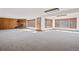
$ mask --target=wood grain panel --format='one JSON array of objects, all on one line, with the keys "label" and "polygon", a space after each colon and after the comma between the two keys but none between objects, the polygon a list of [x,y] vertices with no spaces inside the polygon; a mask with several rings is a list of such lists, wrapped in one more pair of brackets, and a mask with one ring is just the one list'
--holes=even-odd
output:
[{"label": "wood grain panel", "polygon": [[14,29],[17,25],[17,20],[12,18],[0,18],[0,29]]},{"label": "wood grain panel", "polygon": [[18,28],[26,28],[26,19],[19,19],[17,20],[18,26]]}]

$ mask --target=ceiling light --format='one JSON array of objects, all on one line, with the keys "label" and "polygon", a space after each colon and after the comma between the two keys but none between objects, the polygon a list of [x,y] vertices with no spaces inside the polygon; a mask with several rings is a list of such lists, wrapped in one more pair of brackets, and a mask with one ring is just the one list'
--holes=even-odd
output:
[{"label": "ceiling light", "polygon": [[46,13],[52,11],[58,10],[59,12],[59,8],[51,8],[53,9],[49,9],[43,12],[45,12]]}]

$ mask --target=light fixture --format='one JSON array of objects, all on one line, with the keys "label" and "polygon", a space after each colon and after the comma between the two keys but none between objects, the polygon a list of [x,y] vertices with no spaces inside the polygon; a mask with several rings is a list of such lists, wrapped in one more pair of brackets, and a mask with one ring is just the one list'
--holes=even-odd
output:
[{"label": "light fixture", "polygon": [[51,8],[53,9],[49,9],[43,12],[45,12],[46,13],[51,11],[55,11],[55,10],[59,11],[59,8]]}]

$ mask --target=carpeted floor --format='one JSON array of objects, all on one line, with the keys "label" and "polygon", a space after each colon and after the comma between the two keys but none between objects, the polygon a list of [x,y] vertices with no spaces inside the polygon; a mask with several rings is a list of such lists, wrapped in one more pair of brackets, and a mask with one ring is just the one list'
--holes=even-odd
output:
[{"label": "carpeted floor", "polygon": [[77,32],[66,32],[53,30],[41,32],[37,32],[32,30],[22,29],[18,29],[14,30],[0,30],[0,51],[79,51],[79,33]]}]

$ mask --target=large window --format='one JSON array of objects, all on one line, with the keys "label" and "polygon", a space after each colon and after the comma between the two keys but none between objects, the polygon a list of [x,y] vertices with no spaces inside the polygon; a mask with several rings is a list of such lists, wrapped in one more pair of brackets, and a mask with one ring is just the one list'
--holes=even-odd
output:
[{"label": "large window", "polygon": [[32,20],[27,20],[26,23],[27,27],[35,27],[35,20],[34,19]]},{"label": "large window", "polygon": [[45,28],[52,28],[52,22],[53,24],[52,20],[53,19],[45,19]]},{"label": "large window", "polygon": [[65,19],[56,19],[55,22],[55,27],[58,28],[76,28],[77,22],[76,18],[69,18]]}]

